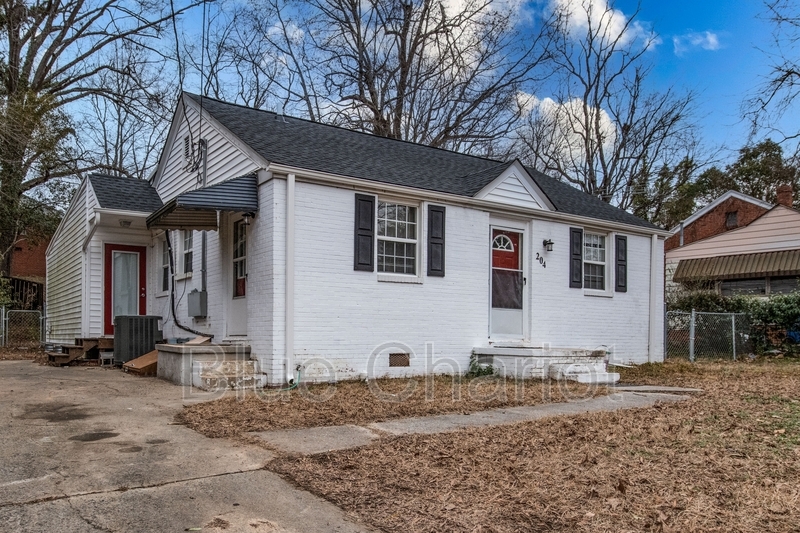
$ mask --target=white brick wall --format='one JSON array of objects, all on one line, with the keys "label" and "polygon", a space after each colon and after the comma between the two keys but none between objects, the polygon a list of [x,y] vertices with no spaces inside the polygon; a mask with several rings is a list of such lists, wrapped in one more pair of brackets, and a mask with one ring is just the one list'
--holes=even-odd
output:
[{"label": "white brick wall", "polygon": [[[531,310],[531,339],[534,344],[549,343],[555,347],[579,347],[592,349],[605,346],[612,350],[612,361],[641,363],[648,360],[650,296],[650,254],[651,238],[627,234],[628,248],[628,289],[626,293],[609,292],[610,297],[588,296],[583,289],[569,288],[569,225],[552,222],[533,220],[532,227],[533,252],[539,251],[546,259],[546,269],[533,263],[529,279],[532,291]],[[542,252],[541,243],[547,237],[555,242],[553,252]],[[609,271],[612,275],[608,282],[613,283],[613,264]],[[614,242],[610,235],[606,243]]]},{"label": "white brick wall", "polygon": [[[378,281],[378,273],[353,271],[354,191],[298,182],[296,194],[296,278],[295,347],[298,362],[314,358],[324,358],[332,364],[338,378],[357,376],[366,371],[370,352],[383,343],[396,342],[408,345],[414,352],[410,368],[388,368],[388,353],[377,361],[373,373],[394,375],[417,374],[426,371],[424,357],[426,343],[433,342],[436,356],[452,358],[460,371],[466,371],[472,347],[486,342],[488,307],[488,266],[489,218],[486,212],[447,205],[446,278],[421,276],[422,284],[399,283]],[[421,272],[426,272],[424,229],[420,232]],[[421,229],[426,227],[424,204],[420,208],[422,219]],[[437,371],[448,371],[449,367],[443,366]]]}]

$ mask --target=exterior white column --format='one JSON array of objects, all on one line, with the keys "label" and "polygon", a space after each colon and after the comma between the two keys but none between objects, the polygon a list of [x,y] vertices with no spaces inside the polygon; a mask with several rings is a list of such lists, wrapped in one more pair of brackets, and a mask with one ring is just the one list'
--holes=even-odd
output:
[{"label": "exterior white column", "polygon": [[292,384],[296,378],[294,358],[294,287],[295,275],[294,258],[295,252],[294,248],[295,234],[295,174],[287,174],[286,204],[286,220],[285,275],[286,282],[285,287],[286,291],[285,298],[285,339],[286,379],[287,383]]}]

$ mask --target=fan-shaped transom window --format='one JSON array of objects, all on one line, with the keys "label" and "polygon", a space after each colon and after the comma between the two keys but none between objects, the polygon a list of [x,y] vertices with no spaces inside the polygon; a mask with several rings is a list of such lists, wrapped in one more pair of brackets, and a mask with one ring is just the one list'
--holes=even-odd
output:
[{"label": "fan-shaped transom window", "polygon": [[510,238],[506,235],[500,234],[493,240],[492,249],[496,250],[511,252],[515,251],[513,243]]}]

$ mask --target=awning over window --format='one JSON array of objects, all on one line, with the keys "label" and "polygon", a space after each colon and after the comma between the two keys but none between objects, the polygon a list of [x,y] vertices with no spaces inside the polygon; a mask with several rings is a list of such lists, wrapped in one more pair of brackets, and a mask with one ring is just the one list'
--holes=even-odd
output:
[{"label": "awning over window", "polygon": [[162,207],[147,218],[147,227],[151,229],[179,229],[212,230],[218,229],[218,212],[258,212],[258,201],[257,178],[255,174],[235,178],[213,185],[192,191],[182,193],[166,203]]},{"label": "awning over window", "polygon": [[693,259],[681,260],[678,265],[673,276],[673,281],[679,282],[741,279],[768,276],[785,276],[800,275],[800,250],[783,251],[736,255]]}]

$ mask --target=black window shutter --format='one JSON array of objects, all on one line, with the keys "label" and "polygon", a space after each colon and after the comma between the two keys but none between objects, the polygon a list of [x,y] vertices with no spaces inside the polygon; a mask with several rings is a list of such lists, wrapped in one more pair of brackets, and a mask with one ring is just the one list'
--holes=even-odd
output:
[{"label": "black window shutter", "polygon": [[616,258],[615,265],[616,272],[615,291],[618,292],[627,292],[627,237],[617,235],[615,241]]},{"label": "black window shutter", "polygon": [[445,277],[445,208],[446,207],[428,204],[428,276]]},{"label": "black window shutter", "polygon": [[354,270],[361,271],[374,271],[374,266],[375,218],[375,197],[370,195],[356,194],[355,199],[354,265]]},{"label": "black window shutter", "polygon": [[583,246],[583,230],[580,228],[570,228],[570,288],[582,288],[583,284],[583,274],[582,270],[583,262],[582,256]]}]

